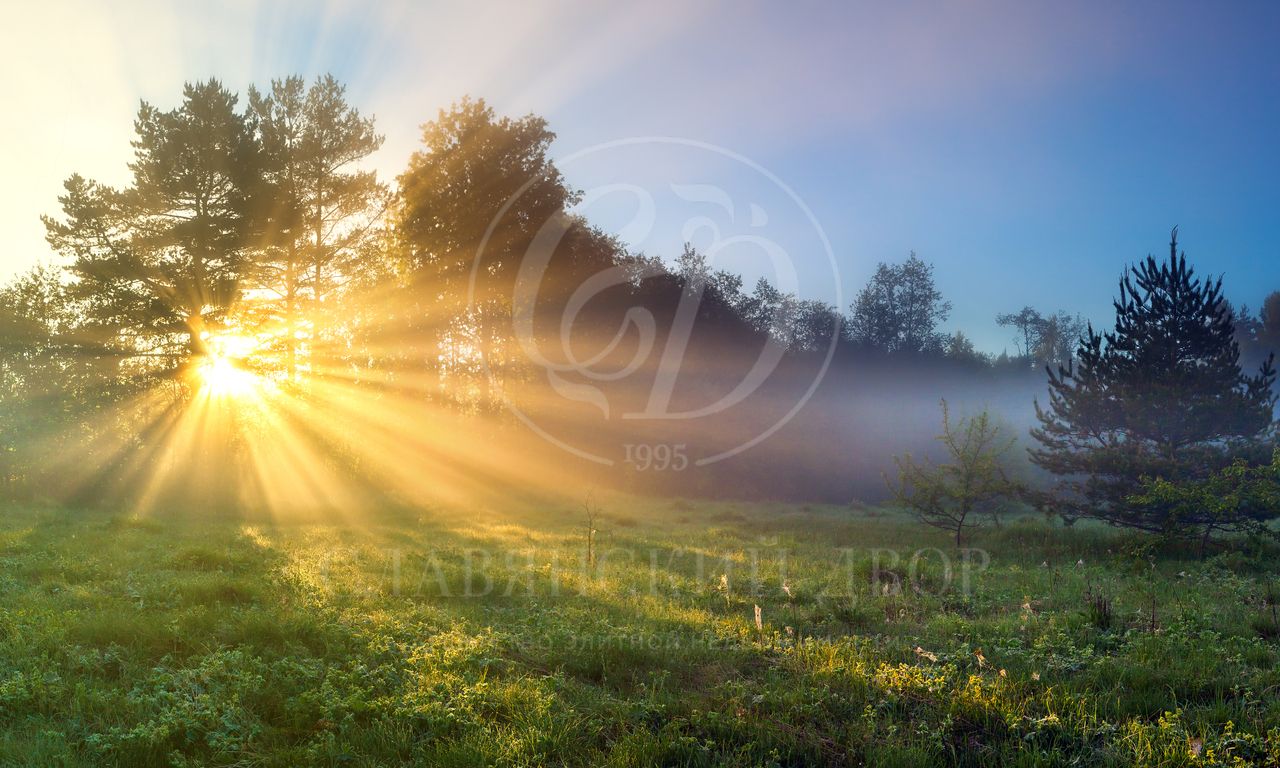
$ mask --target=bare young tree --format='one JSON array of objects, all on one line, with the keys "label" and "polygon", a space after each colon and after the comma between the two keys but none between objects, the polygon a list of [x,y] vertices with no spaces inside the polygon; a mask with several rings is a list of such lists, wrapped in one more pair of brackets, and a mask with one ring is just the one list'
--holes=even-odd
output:
[{"label": "bare young tree", "polygon": [[599,527],[602,511],[599,505],[595,503],[593,496],[589,494],[583,502],[581,508],[583,519],[583,531],[586,548],[586,555],[588,568],[594,570],[597,558],[597,538],[600,532]]}]

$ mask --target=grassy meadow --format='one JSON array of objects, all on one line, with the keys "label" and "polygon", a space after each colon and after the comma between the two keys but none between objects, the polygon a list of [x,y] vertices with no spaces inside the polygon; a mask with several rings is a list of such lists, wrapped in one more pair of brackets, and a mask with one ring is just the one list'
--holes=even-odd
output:
[{"label": "grassy meadow", "polygon": [[1148,540],[1085,524],[1066,529],[1029,516],[975,532],[968,553],[957,552],[946,534],[884,509],[611,499],[600,500],[598,532],[589,546],[584,510],[573,503],[448,510],[390,510],[372,520],[284,521],[117,514],[36,507],[7,508],[0,523],[0,763],[7,766],[286,766],[1121,765],[1280,764],[1280,649],[1274,610],[1275,552],[1242,547],[1210,556],[1151,551]]}]

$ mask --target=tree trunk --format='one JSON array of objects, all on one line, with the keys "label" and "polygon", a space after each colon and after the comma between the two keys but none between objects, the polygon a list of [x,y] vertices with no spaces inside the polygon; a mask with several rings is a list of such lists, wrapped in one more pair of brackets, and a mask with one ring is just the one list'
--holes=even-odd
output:
[{"label": "tree trunk", "polygon": [[285,276],[286,288],[285,306],[286,320],[286,377],[288,381],[293,381],[296,375],[296,362],[298,298],[297,252],[296,243],[291,241],[289,245],[289,252]]},{"label": "tree trunk", "polygon": [[191,312],[184,320],[187,329],[189,354],[193,358],[202,357],[208,355],[209,351],[207,343],[204,337],[205,325],[202,315],[197,312]]}]

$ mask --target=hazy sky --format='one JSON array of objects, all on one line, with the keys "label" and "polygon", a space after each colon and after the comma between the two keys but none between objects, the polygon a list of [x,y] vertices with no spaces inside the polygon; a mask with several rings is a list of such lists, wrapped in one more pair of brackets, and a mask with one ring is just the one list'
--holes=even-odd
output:
[{"label": "hazy sky", "polygon": [[[558,133],[557,154],[632,136],[669,136],[709,143],[748,157],[791,187],[826,232],[838,264],[846,304],[880,260],[901,260],[911,249],[936,265],[940,287],[956,306],[951,323],[993,351],[1012,344],[992,316],[1027,304],[1107,319],[1117,276],[1126,262],[1166,248],[1168,230],[1177,223],[1190,258],[1202,271],[1225,272],[1228,296],[1254,306],[1280,283],[1280,252],[1274,227],[1280,195],[1280,3],[1069,2],[809,3],[590,2],[429,3],[286,2],[40,2],[8,4],[0,37],[6,117],[0,127],[5,159],[0,202],[0,278],[53,258],[43,240],[41,213],[54,213],[62,179],[74,172],[113,183],[125,180],[134,113],[141,98],[169,108],[177,103],[183,81],[217,76],[236,91],[283,75],[331,72],[348,84],[352,101],[374,116],[388,141],[372,164],[392,179],[415,147],[419,125],[462,94],[485,97],[502,113],[541,113]],[[644,246],[665,256],[678,246],[678,232]],[[594,184],[586,167],[570,182]],[[802,226],[783,215],[774,226]]]}]

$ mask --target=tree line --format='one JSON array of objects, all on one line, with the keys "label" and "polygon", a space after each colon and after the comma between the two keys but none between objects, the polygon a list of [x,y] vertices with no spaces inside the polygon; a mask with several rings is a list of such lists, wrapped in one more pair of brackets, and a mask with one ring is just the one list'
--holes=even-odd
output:
[{"label": "tree line", "polygon": [[[667,444],[680,440],[670,424],[597,423],[589,397],[568,406],[512,327],[523,322],[553,364],[589,357],[606,347],[623,363],[639,342],[629,338],[609,348],[614,329],[626,327],[636,306],[650,311],[659,344],[691,289],[701,297],[677,397],[706,399],[731,390],[767,347],[780,350],[779,364],[738,415],[703,437],[726,444],[767,427],[823,369],[827,375],[807,406],[767,442],[733,462],[661,478],[629,466],[607,479],[638,490],[838,499],[874,494],[891,449],[921,445],[919,410],[862,405],[908,389],[923,402],[960,390],[975,400],[998,391],[1027,404],[1048,389],[1030,459],[1057,487],[1034,500],[1072,520],[1105,508],[1110,522],[1153,528],[1134,506],[1173,508],[1185,481],[1218,481],[1266,465],[1272,373],[1246,378],[1240,365],[1264,365],[1280,338],[1280,292],[1268,298],[1258,317],[1225,301],[1219,283],[1200,282],[1175,252],[1169,263],[1142,262],[1122,285],[1115,332],[1097,333],[1077,315],[1025,307],[994,318],[1013,333],[1015,354],[984,355],[963,332],[944,333],[951,306],[935,283],[932,266],[912,252],[903,262],[881,263],[847,310],[784,293],[764,279],[747,290],[740,275],[716,269],[691,245],[668,261],[631,250],[572,211],[580,196],[549,157],[554,134],[542,117],[502,117],[482,100],[462,99],[423,125],[421,146],[392,184],[362,166],[383,142],[373,121],[349,103],[343,85],[328,75],[310,83],[292,76],[240,97],[215,80],[186,85],[179,104],[168,110],[143,102],[137,114],[129,183],[115,188],[73,174],[44,226],[58,260],[19,277],[0,291],[2,479],[9,493],[46,494],[61,484],[69,467],[91,467],[99,490],[167,439],[155,415],[189,409],[208,361],[222,359],[305,400],[326,380],[375,399],[397,395],[504,431],[510,423],[504,404],[538,414],[555,433],[607,451],[638,429],[645,442]],[[582,332],[565,339],[560,321],[582,283],[610,269],[623,275],[579,309]],[[605,386],[613,400],[642,402],[658,372],[652,362]],[[513,298],[521,267],[541,247],[547,263],[536,296]],[[974,424],[947,421],[951,445]],[[1214,531],[1232,528],[1221,516],[1194,525]],[[326,447],[340,465],[350,452],[335,443]]]}]

